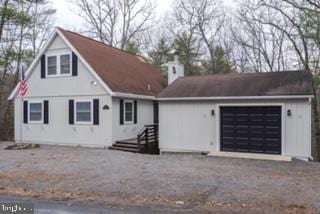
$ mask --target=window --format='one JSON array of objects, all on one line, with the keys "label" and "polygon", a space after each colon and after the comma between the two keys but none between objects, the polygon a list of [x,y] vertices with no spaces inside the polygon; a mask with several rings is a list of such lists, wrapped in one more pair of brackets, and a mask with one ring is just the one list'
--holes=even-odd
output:
[{"label": "window", "polygon": [[57,75],[57,57],[55,56],[50,56],[47,58],[48,64],[48,72],[47,70],[48,75]]},{"label": "window", "polygon": [[92,123],[92,102],[90,101],[76,101],[75,104],[75,113],[76,123]]},{"label": "window", "polygon": [[71,54],[69,53],[62,53],[64,54],[59,54],[48,56],[47,57],[47,75],[50,77],[71,75]]},{"label": "window", "polygon": [[30,102],[29,107],[29,122],[40,122],[38,123],[42,122],[43,118],[43,113],[42,102]]},{"label": "window", "polygon": [[134,114],[133,107],[133,101],[125,101],[124,104],[124,122],[127,123],[133,123],[133,112]]},{"label": "window", "polygon": [[61,55],[60,58],[60,74],[70,74],[70,55],[68,54],[64,55]]}]

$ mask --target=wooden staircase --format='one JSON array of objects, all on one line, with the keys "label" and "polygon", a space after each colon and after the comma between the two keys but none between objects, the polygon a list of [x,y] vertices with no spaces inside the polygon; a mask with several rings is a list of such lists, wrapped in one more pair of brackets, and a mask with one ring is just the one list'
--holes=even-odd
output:
[{"label": "wooden staircase", "polygon": [[159,154],[158,135],[158,127],[157,123],[152,125],[146,125],[139,133],[136,139],[131,139],[118,141],[114,143],[111,147],[108,148],[111,150],[116,150],[130,152],[138,153],[153,154]]}]

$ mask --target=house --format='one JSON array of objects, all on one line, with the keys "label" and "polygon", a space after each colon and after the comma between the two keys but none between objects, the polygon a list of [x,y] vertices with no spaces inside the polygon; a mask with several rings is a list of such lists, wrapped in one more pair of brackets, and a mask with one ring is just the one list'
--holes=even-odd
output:
[{"label": "house", "polygon": [[27,71],[28,93],[21,99],[18,85],[8,99],[14,100],[15,114],[15,142],[29,142],[42,144],[73,145],[100,147],[136,152],[173,152],[207,152],[219,154],[226,152],[230,155],[245,154],[254,154],[281,157],[294,157],[307,160],[312,159],[312,104],[314,95],[313,90],[312,75],[308,72],[301,71],[216,75],[184,77],[184,68],[176,55],[174,61],[168,63],[168,88],[159,72],[142,57],[128,53],[75,33],[57,28]]},{"label": "house", "polygon": [[14,90],[8,99],[14,100],[15,130],[15,142],[30,142],[42,144],[71,145],[79,145],[97,147],[109,147],[115,142],[120,140],[136,138],[138,133],[143,130],[145,125],[154,124],[155,119],[154,110],[157,106],[155,96],[164,89],[166,84],[158,71],[143,58],[109,46],[78,34],[57,27],[43,49],[26,72],[26,76],[28,84],[28,92],[22,101],[19,91],[19,85]]},{"label": "house", "polygon": [[307,160],[312,158],[312,98],[314,98],[312,76],[310,72],[298,71],[217,75],[183,77],[183,66],[177,61],[169,68],[169,86],[158,95],[159,107],[159,147],[161,152],[212,152],[216,154],[227,152],[232,155],[239,153],[253,153],[286,156],[299,158]]}]

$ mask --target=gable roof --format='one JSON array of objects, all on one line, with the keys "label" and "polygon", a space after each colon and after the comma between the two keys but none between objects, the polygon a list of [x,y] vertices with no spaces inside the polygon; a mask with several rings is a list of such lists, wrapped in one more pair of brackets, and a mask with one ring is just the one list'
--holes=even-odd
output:
[{"label": "gable roof", "polygon": [[308,95],[314,95],[313,88],[312,75],[310,72],[302,71],[287,71],[285,72],[277,72],[255,73],[228,74],[222,75],[218,74],[214,75],[196,76],[179,78],[170,85],[159,94],[157,98],[191,98],[202,97],[200,98],[209,97],[241,97],[264,96],[275,96]]},{"label": "gable roof", "polygon": [[113,92],[132,94],[151,96],[155,96],[165,88],[165,82],[159,71],[158,71],[146,60],[142,57],[112,47],[92,39],[73,32],[58,28],[58,29],[85,60]]}]

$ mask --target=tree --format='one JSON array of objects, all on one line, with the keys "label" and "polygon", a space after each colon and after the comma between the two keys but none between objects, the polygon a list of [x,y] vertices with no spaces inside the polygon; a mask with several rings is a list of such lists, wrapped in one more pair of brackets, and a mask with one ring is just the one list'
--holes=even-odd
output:
[{"label": "tree", "polygon": [[152,23],[154,20],[153,16],[155,7],[152,0],[102,0],[74,0],[73,3],[77,10],[77,14],[82,17],[89,26],[88,32],[101,41],[111,46],[117,47],[121,49],[125,49],[125,46],[131,41],[152,27]]},{"label": "tree", "polygon": [[126,51],[133,54],[138,54],[140,53],[140,49],[139,45],[135,42],[130,42],[130,41],[126,44],[125,49]]},{"label": "tree", "polygon": [[200,57],[199,51],[199,47],[197,43],[197,39],[191,36],[186,33],[182,33],[182,34],[177,36],[175,39],[173,43],[173,47],[175,51],[177,51],[180,57],[180,62],[185,65],[184,66],[185,75],[191,75],[200,74],[201,70],[199,65],[200,65],[199,61],[200,61],[199,57]]},{"label": "tree", "polygon": [[160,71],[165,74],[167,71],[164,66],[168,61],[172,54],[172,48],[171,46],[165,37],[161,37],[156,47],[152,50],[148,52],[148,56],[152,64]]},{"label": "tree", "polygon": [[[34,7],[38,4],[39,7],[45,1],[22,0],[20,1],[2,1],[0,9],[0,140],[10,140],[13,136],[13,115],[12,102],[8,102],[7,98],[19,80],[20,65],[25,63],[26,60],[31,60],[34,56],[32,49],[33,48],[30,41],[34,40],[37,45],[40,45],[40,40],[44,40],[45,34],[38,35],[31,40],[30,34],[34,21],[37,17],[41,17],[41,14],[32,12]],[[38,22],[38,25],[32,29],[42,28],[49,23],[42,23]]]},{"label": "tree", "polygon": [[237,60],[240,66],[240,70],[245,72],[251,70],[255,72],[277,71],[282,70],[286,70],[288,63],[286,57],[288,54],[285,45],[285,36],[284,32],[280,31],[273,26],[265,25],[255,20],[259,17],[263,17],[267,20],[276,20],[278,19],[275,13],[269,9],[257,10],[255,1],[246,1],[241,4],[235,23],[231,28],[233,38],[238,47],[235,49]]},{"label": "tree", "polygon": [[222,47],[218,46],[214,48],[213,55],[213,65],[211,61],[207,62],[205,61],[204,60],[203,65],[206,69],[206,73],[212,74],[216,74],[218,73],[223,74],[230,73],[234,72],[234,67],[231,61],[230,62],[230,58]]}]

